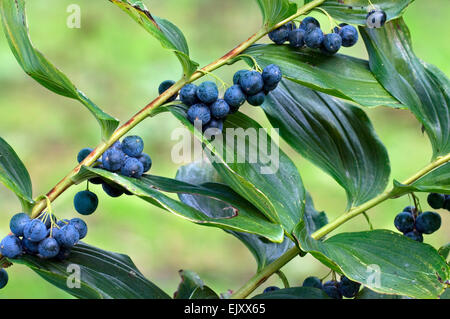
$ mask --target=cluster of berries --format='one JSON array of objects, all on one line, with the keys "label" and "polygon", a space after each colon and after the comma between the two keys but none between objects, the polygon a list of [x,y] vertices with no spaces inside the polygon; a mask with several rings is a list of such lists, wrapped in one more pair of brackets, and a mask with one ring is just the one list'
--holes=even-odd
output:
[{"label": "cluster of berries", "polygon": [[358,40],[358,31],[354,26],[343,23],[333,29],[333,32],[328,34],[324,34],[320,27],[320,23],[313,17],[305,17],[297,29],[295,23],[291,21],[272,31],[268,34],[270,39],[276,44],[280,45],[288,41],[290,46],[297,49],[301,48],[305,46],[312,49],[319,49],[324,53],[328,55],[335,54],[342,46],[346,47],[350,47],[356,44]]},{"label": "cluster of berries", "polygon": [[437,193],[430,193],[427,198],[427,201],[430,206],[434,209],[446,209],[444,210],[450,211],[450,195],[441,194]]},{"label": "cluster of berries", "polygon": [[18,257],[23,254],[37,255],[41,258],[46,259],[55,258],[59,260],[66,259],[70,254],[71,248],[87,235],[87,225],[81,218],[74,218],[70,220],[58,220],[51,214],[45,212],[35,219],[31,219],[26,213],[19,213],[13,216],[10,222],[10,228],[12,233],[4,238],[0,244],[0,252],[3,256],[13,259]]},{"label": "cluster of berries", "polygon": [[423,242],[423,234],[432,234],[440,228],[441,224],[441,219],[440,215],[435,212],[428,211],[421,213],[418,209],[411,206],[406,206],[404,211],[400,213],[395,217],[394,222],[395,227],[407,237],[411,239],[416,241]]}]

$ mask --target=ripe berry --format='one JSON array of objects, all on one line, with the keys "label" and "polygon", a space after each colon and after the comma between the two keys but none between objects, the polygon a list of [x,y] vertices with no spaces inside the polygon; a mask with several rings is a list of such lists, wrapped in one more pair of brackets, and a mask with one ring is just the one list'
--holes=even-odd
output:
[{"label": "ripe berry", "polygon": [[138,157],[138,160],[142,163],[143,167],[143,171],[144,173],[149,171],[152,165],[152,161],[150,156],[148,154],[144,153]]},{"label": "ripe berry", "polygon": [[417,217],[415,226],[418,232],[426,234],[430,234],[433,233],[439,229],[441,225],[441,217],[438,213],[429,211],[421,214]]},{"label": "ripe berry", "polygon": [[319,28],[315,28],[305,34],[305,44],[310,48],[315,49],[320,48],[324,39],[323,31]]},{"label": "ripe berry", "polygon": [[45,224],[45,225],[48,230],[51,226],[53,221],[55,224],[57,219],[56,216],[52,214],[48,214],[47,212],[43,212],[36,218],[41,221]]},{"label": "ripe berry", "polygon": [[265,99],[265,95],[263,91],[261,91],[254,95],[251,95],[247,96],[247,102],[252,105],[255,106],[259,106],[263,104]]},{"label": "ripe berry", "polygon": [[280,290],[280,288],[275,286],[270,286],[266,288],[265,288],[263,292],[264,293],[266,293],[274,291]]},{"label": "ripe berry", "polygon": [[319,278],[312,276],[311,277],[307,277],[303,282],[302,286],[305,287],[311,287],[321,289],[323,288],[321,280]]},{"label": "ripe berry", "polygon": [[58,255],[60,248],[58,243],[57,242],[54,238],[46,238],[39,243],[38,247],[38,251],[40,256],[45,259],[52,258]]},{"label": "ripe berry", "polygon": [[102,185],[102,187],[106,194],[112,197],[119,197],[124,194],[124,190],[121,188],[120,188],[113,184],[107,183],[109,182],[104,182]]},{"label": "ripe berry", "polygon": [[415,209],[413,206],[408,206],[403,209],[404,212],[408,212],[412,214]]},{"label": "ripe berry", "polygon": [[358,292],[361,285],[360,283],[349,280],[346,276],[342,276],[341,278],[340,285],[340,291],[344,297],[351,298],[355,297]]},{"label": "ripe berry", "polygon": [[56,241],[62,246],[69,248],[74,246],[74,245],[78,243],[79,239],[79,233],[77,229],[71,224],[69,224],[62,227],[55,237]]},{"label": "ripe berry", "polygon": [[34,219],[32,220],[31,220],[25,225],[24,230],[24,238],[34,242],[38,242],[44,239],[47,235],[47,229],[46,225],[40,220],[38,219]]},{"label": "ripe berry", "polygon": [[291,21],[287,22],[285,25],[288,29],[290,31],[294,30],[295,28],[296,30],[296,26],[295,22]]},{"label": "ripe berry", "polygon": [[249,70],[240,70],[236,72],[233,77],[233,83],[234,85],[239,84],[240,77]]},{"label": "ripe berry", "polygon": [[350,47],[356,44],[358,40],[358,32],[357,30],[354,26],[350,25],[344,25],[339,29],[338,34],[341,36],[342,40],[342,46],[346,47]]},{"label": "ripe berry", "polygon": [[287,41],[289,32],[291,29],[290,25],[285,24],[278,28],[270,32],[269,33],[268,35],[271,40],[276,44],[280,45]]},{"label": "ripe berry", "polygon": [[370,28],[381,28],[385,23],[387,19],[387,16],[385,12],[381,10],[372,10],[367,14],[366,19],[366,25]]},{"label": "ripe berry", "polygon": [[122,150],[122,143],[120,141],[117,141],[109,148],[112,149]]},{"label": "ripe berry", "polygon": [[320,23],[315,18],[311,17],[305,17],[307,18],[303,19],[299,27],[299,28],[304,30],[304,31],[308,32],[314,29],[319,28],[320,28]]},{"label": "ripe berry", "polygon": [[300,29],[295,29],[289,32],[288,37],[289,45],[293,48],[300,48],[304,46],[304,37],[306,33],[307,32],[303,29],[298,28]]},{"label": "ripe berry", "polygon": [[405,236],[411,239],[419,242],[423,242],[423,235],[417,231],[415,230],[412,231],[404,234],[404,236]]},{"label": "ripe berry", "polygon": [[246,100],[246,96],[242,91],[240,85],[239,85],[234,84],[236,85],[234,85],[227,89],[224,95],[224,99],[228,104],[230,107],[230,113],[235,113],[239,108],[245,101]]},{"label": "ripe berry", "polygon": [[202,125],[206,125],[211,119],[211,114],[210,110],[208,106],[202,103],[198,104],[196,104],[190,107],[188,111],[187,112],[187,117],[189,121],[190,121],[193,125],[195,121],[200,121]]},{"label": "ripe berry", "polygon": [[30,221],[30,217],[27,214],[23,213],[18,213],[11,218],[10,222],[10,226],[11,232],[15,234],[17,236],[23,236],[23,231],[26,224]]},{"label": "ripe berry", "polygon": [[239,81],[239,85],[240,85],[243,92],[248,95],[253,95],[259,92],[263,89],[264,84],[262,76],[259,72],[255,71],[247,71],[246,73],[242,74]]},{"label": "ripe berry", "polygon": [[0,289],[4,288],[7,285],[8,281],[8,275],[5,269],[1,268],[3,269],[0,269]]},{"label": "ripe berry", "polygon": [[217,100],[219,92],[217,86],[214,82],[210,81],[205,81],[198,87],[197,94],[198,99],[202,102],[206,104],[210,104]]},{"label": "ripe berry", "polygon": [[218,119],[222,119],[226,117],[229,114],[230,108],[229,104],[224,100],[222,99],[217,99],[210,107],[211,114],[214,118]]},{"label": "ripe berry", "polygon": [[128,136],[123,139],[122,144],[122,151],[127,155],[132,157],[136,157],[140,156],[143,151],[144,147],[144,143],[141,137],[137,136]]},{"label": "ripe berry", "polygon": [[335,54],[340,48],[342,44],[342,39],[340,35],[335,33],[325,34],[322,45],[321,49],[322,48],[325,52],[326,53],[331,54]]},{"label": "ripe berry", "polygon": [[12,259],[17,257],[22,253],[22,249],[20,240],[17,236],[13,235],[7,235],[0,243],[0,254],[8,258],[12,258]]},{"label": "ripe berry", "polygon": [[96,194],[90,191],[86,190],[77,193],[74,198],[74,204],[75,210],[79,213],[83,215],[89,215],[93,213],[97,209],[98,205],[98,198]]},{"label": "ripe berry", "polygon": [[25,238],[24,237],[21,241],[22,247],[25,252],[29,254],[37,254],[38,252],[38,250],[39,242],[32,242]]},{"label": "ripe berry", "polygon": [[121,169],[121,174],[125,176],[136,178],[140,178],[144,172],[144,168],[142,163],[137,159],[133,157],[128,157],[125,161]]},{"label": "ripe berry", "polygon": [[62,261],[66,259],[70,256],[71,250],[71,248],[64,247],[60,247],[59,252],[55,257],[57,260]]},{"label": "ripe berry", "polygon": [[[204,132],[205,131],[209,129],[216,129],[222,132],[223,128],[223,122],[222,120],[212,119],[211,120],[204,128]],[[217,134],[218,133],[214,131],[210,132],[213,134]]]},{"label": "ripe berry", "polygon": [[330,298],[337,299],[342,299],[342,294],[339,288],[341,284],[336,281],[328,281],[323,284],[323,290]]},{"label": "ripe berry", "polygon": [[87,225],[82,219],[78,218],[74,218],[70,220],[69,225],[71,225],[75,227],[79,234],[79,238],[80,240],[84,238],[87,234],[88,230]]},{"label": "ripe berry", "polygon": [[412,214],[408,212],[401,212],[395,217],[394,222],[395,227],[400,231],[400,232],[405,233],[412,231],[414,229],[414,225],[415,223],[414,218]]},{"label": "ripe berry", "polygon": [[427,201],[431,208],[432,207],[434,209],[440,209],[444,207],[445,199],[446,201],[446,196],[443,194],[434,193],[430,193],[427,198]]},{"label": "ripe berry", "polygon": [[[168,89],[175,84],[175,81],[170,80],[166,80],[161,83],[158,89],[158,91],[160,95],[166,91]],[[170,97],[167,101],[168,102],[174,101],[177,97],[178,93],[175,93],[174,95]]]},{"label": "ripe berry", "polygon": [[79,164],[80,163],[94,150],[91,148],[82,148],[84,149],[80,150],[77,156],[77,160]]},{"label": "ripe berry", "polygon": [[103,155],[102,158],[102,163],[104,168],[109,171],[113,172],[119,170],[121,167],[125,158],[125,154],[120,150],[113,148],[109,148],[111,149],[106,150]]},{"label": "ripe berry", "polygon": [[194,84],[190,83],[185,85],[184,85],[180,91],[180,99],[185,105],[190,106],[195,104],[198,103],[197,92],[198,87]]},{"label": "ripe berry", "polygon": [[282,73],[280,68],[276,65],[274,64],[270,64],[263,69],[262,76],[261,74],[264,84],[265,85],[272,86],[277,84],[281,81],[282,77]]},{"label": "ripe berry", "polygon": [[445,199],[446,197],[443,207],[443,209],[445,209],[449,211],[450,211],[450,195],[446,195]]}]

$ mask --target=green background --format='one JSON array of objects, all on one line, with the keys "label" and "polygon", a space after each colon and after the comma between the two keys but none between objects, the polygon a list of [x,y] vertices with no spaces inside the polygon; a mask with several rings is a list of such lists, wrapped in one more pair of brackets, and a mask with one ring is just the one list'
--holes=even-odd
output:
[{"label": "green background", "polygon": [[[107,1],[78,0],[81,10],[81,29],[71,29],[66,26],[67,8],[73,0],[48,0],[44,1],[29,1],[27,6],[31,36],[35,45],[83,91],[102,108],[123,122],[157,96],[158,83],[167,79],[176,79],[181,75],[177,59],[120,10]],[[238,240],[218,229],[194,225],[135,198],[110,199],[95,185],[92,189],[99,195],[100,203],[96,213],[84,218],[90,227],[86,242],[105,249],[128,254],[146,276],[170,294],[175,291],[179,280],[177,273],[181,268],[198,272],[206,283],[218,292],[237,289],[254,274],[256,266],[252,256]],[[99,142],[100,134],[97,123],[79,103],[56,95],[43,88],[23,73],[10,51],[2,31],[0,38],[0,135],[13,146],[30,171],[35,195],[44,194],[74,167],[78,150],[87,146],[94,146]],[[147,1],[150,11],[175,23],[185,34],[194,60],[204,65],[216,59],[258,30],[261,17],[255,0],[179,0]],[[431,156],[431,148],[418,123],[409,111],[376,108],[367,111],[389,152],[392,166],[392,177],[403,180],[428,163]],[[414,2],[405,14],[417,55],[450,75],[450,44],[446,36],[450,6],[449,0],[435,0]],[[178,141],[170,139],[172,130],[181,125],[167,113],[155,119],[149,119],[131,132],[144,137],[146,150],[153,159],[152,174],[174,177],[178,165],[171,162],[171,149]],[[343,213],[346,206],[345,192],[338,184],[282,143],[283,147],[295,162],[319,210],[325,210],[331,220]],[[16,265],[8,270],[10,277],[9,285],[0,292],[0,298],[71,298],[67,294],[50,285],[24,266]],[[328,270],[308,255],[304,258],[297,258],[283,269],[293,285],[299,285],[307,275],[325,276]],[[405,206],[411,204],[407,196],[384,203],[368,212],[375,227],[394,230],[393,217]],[[0,185],[0,233],[7,234],[9,220],[21,207],[12,193]],[[76,215],[72,202],[74,194],[85,186],[79,185],[64,193],[53,205],[58,217],[70,218]],[[444,226],[436,233],[425,237],[425,242],[438,247],[449,241],[450,213],[440,210]],[[355,231],[369,229],[363,217],[358,217],[342,227],[339,231]],[[244,66],[241,62],[215,72],[229,84],[234,72]],[[246,106],[242,110],[267,127],[267,121],[260,109]],[[342,48],[341,53],[367,58],[364,46],[361,40],[353,49]],[[329,28],[329,21],[322,14],[316,14],[325,29]],[[270,284],[282,285],[275,275],[257,291]],[[420,195],[423,208],[427,209],[425,196]]]}]

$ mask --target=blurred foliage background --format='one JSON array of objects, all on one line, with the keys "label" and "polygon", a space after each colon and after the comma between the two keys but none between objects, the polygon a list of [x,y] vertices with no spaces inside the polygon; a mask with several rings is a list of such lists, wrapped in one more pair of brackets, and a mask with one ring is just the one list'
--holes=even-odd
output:
[{"label": "blurred foliage background", "polygon": [[[44,1],[28,1],[27,6],[31,36],[35,45],[83,91],[105,111],[124,121],[155,97],[159,83],[165,79],[179,79],[180,69],[177,59],[120,10],[107,1],[79,0],[82,17],[80,30],[66,27],[67,8],[74,0],[48,0]],[[136,198],[109,199],[100,189],[93,186],[100,198],[100,204],[96,213],[85,218],[89,226],[88,243],[109,250],[128,254],[144,274],[171,295],[179,282],[178,269],[194,270],[217,292],[237,289],[254,274],[256,266],[252,256],[238,240],[218,229],[195,225],[152,206]],[[97,123],[79,103],[56,95],[45,89],[23,73],[10,51],[2,31],[0,37],[0,135],[13,146],[30,171],[35,195],[45,193],[75,166],[77,152],[83,147],[96,145],[101,139]],[[255,0],[228,0],[146,0],[150,11],[175,23],[184,33],[188,41],[193,59],[204,65],[219,57],[255,32],[260,26],[260,13]],[[431,156],[431,148],[418,123],[409,111],[376,108],[366,110],[389,152],[392,166],[392,178],[403,180],[428,163]],[[449,0],[415,1],[407,10],[405,18],[411,30],[414,47],[418,56],[450,75],[450,41],[445,41],[450,5]],[[171,147],[177,142],[169,138],[173,129],[181,125],[169,115],[164,113],[158,120],[149,119],[131,132],[145,138],[146,150],[153,158],[152,174],[174,177],[178,166],[171,162]],[[346,205],[345,193],[337,183],[282,143],[283,147],[295,162],[318,209],[326,211],[331,220],[343,213]],[[24,266],[16,265],[8,270],[10,277],[9,285],[0,292],[0,298],[72,298],[67,294],[52,286]],[[283,269],[294,286],[299,285],[307,275],[325,276],[328,270],[310,256],[294,260]],[[369,212],[375,228],[393,229],[394,215],[411,202],[406,197],[383,203]],[[0,233],[7,234],[9,219],[21,208],[15,196],[0,185]],[[53,205],[58,217],[70,218],[76,214],[72,202],[74,194],[86,186],[79,185],[64,193]],[[449,241],[450,217],[448,212],[441,211],[444,226],[436,233],[425,237],[425,242],[438,247]],[[355,231],[369,229],[362,216],[346,224],[338,231]],[[229,83],[234,72],[243,66],[242,62],[219,70],[217,74]],[[362,39],[353,49],[342,48],[341,53],[367,58]],[[260,109],[247,106],[242,109],[267,127],[268,123]],[[271,284],[282,285],[274,275],[257,292]],[[324,15],[314,13],[326,27],[330,24]],[[420,195],[423,207],[427,207],[425,195]]]}]

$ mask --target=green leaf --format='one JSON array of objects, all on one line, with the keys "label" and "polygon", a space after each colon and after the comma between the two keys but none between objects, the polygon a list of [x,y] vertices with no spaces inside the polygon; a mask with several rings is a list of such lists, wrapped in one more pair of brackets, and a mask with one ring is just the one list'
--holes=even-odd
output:
[{"label": "green leaf", "polygon": [[[348,23],[366,25],[366,17],[369,11],[373,10],[375,8],[369,4],[372,3],[376,9],[385,11],[387,15],[387,21],[394,19],[402,15],[407,6],[415,0],[371,0],[370,2],[367,0],[326,0],[320,7],[324,9],[335,19]],[[305,0],[305,3],[311,2],[313,0]]]},{"label": "green leaf", "polygon": [[206,286],[202,287],[197,287],[193,292],[189,299],[220,299],[218,295],[210,288]]},{"label": "green leaf", "polygon": [[366,287],[364,287],[358,294],[355,298],[356,299],[408,299],[408,297],[398,295],[386,294],[381,294],[374,291]]},{"label": "green leaf", "polygon": [[265,293],[254,296],[252,299],[331,299],[320,289],[309,287],[296,287],[294,288],[287,288]]},{"label": "green leaf", "polygon": [[[92,168],[83,166],[78,175],[74,177],[73,181],[77,183],[95,176],[99,176],[105,179],[121,186],[130,192],[154,205],[174,214],[180,217],[201,225],[217,227],[231,230],[254,233],[273,241],[280,242],[283,238],[283,231],[280,225],[274,224],[269,221],[256,209],[245,200],[228,187],[224,185],[211,183],[206,187],[198,186],[167,178],[150,175],[145,175],[139,179],[125,177],[118,174],[109,172],[105,170]],[[218,218],[209,216],[198,210],[184,203],[174,199],[163,193],[175,193],[196,194],[200,196],[205,196],[217,200],[222,206],[225,213],[222,217]]]},{"label": "green leaf", "polygon": [[73,85],[69,79],[46,59],[32,44],[29,36],[25,10],[25,0],[8,1],[2,0],[0,3],[0,9],[2,18],[3,28],[10,47],[19,64],[27,74],[43,86],[57,94],[80,101],[92,114],[96,118],[100,125],[102,132],[103,139],[107,139],[112,134],[120,122],[104,112],[91,101],[80,91]]},{"label": "green leaf", "polygon": [[359,59],[345,55],[337,54],[333,56],[326,56],[319,52],[312,50],[303,48],[299,50],[293,49],[287,45],[261,44],[257,44],[252,46],[244,52],[242,58],[251,65],[254,62],[244,56],[247,55],[252,57],[263,68],[270,64],[277,64],[281,69],[284,77],[315,90],[354,102],[366,107],[385,106],[396,108],[407,108],[382,87],[369,69],[368,61]]},{"label": "green leaf", "polygon": [[116,5],[125,12],[148,32],[160,42],[163,48],[173,51],[179,60],[183,68],[184,76],[186,78],[190,77],[196,70],[199,64],[190,59],[188,46],[185,38],[183,34],[174,24],[167,20],[152,15],[141,0],[111,0],[109,1]]},{"label": "green leaf", "polygon": [[301,220],[303,209],[304,190],[301,178],[294,164],[256,121],[239,112],[229,116],[224,124],[225,135],[216,136],[214,141],[210,142],[201,135],[187,119],[185,107],[170,106],[166,108],[177,118],[200,140],[207,146],[206,154],[219,174],[226,184],[256,207],[272,222],[281,224],[289,237],[297,223]]},{"label": "green leaf", "polygon": [[177,292],[175,292],[174,298],[177,299],[189,299],[193,292],[199,287],[203,288],[204,284],[199,275],[192,271],[186,270],[180,270],[179,273],[181,280],[180,284],[179,284]]},{"label": "green leaf", "polygon": [[297,12],[297,4],[292,3],[288,0],[256,0],[259,7],[261,11],[263,19],[263,25],[268,28],[269,28],[282,21],[289,17]]},{"label": "green leaf", "polygon": [[450,153],[450,81],[436,68],[423,63],[413,52],[409,31],[402,18],[387,23],[383,28],[377,29],[360,28],[370,59],[370,67],[375,76],[380,82],[391,94],[408,107],[422,124],[431,142],[433,150],[433,158]]},{"label": "green leaf", "polygon": [[[61,289],[78,298],[87,299],[170,299],[170,296],[144,277],[128,256],[121,254],[105,251],[81,242],[72,249],[70,257],[63,261],[59,261],[42,259],[36,256],[26,255],[17,259],[11,260],[15,263],[20,263],[26,265],[47,281]],[[75,276],[80,275],[79,279],[80,288],[69,286],[68,283],[75,284]]]},{"label": "green leaf", "polygon": [[447,243],[447,244],[439,248],[438,253],[446,260],[448,259],[450,252],[450,243]]},{"label": "green leaf", "polygon": [[34,203],[32,196],[32,186],[29,174],[26,168],[18,156],[10,145],[5,140],[0,137],[0,182],[16,194],[22,205],[22,209],[29,214]]},{"label": "green leaf", "polygon": [[292,81],[283,79],[278,88],[271,92],[267,97],[263,107],[273,127],[279,128],[281,136],[299,153],[329,174],[346,190],[348,198],[348,208],[359,205],[373,198],[384,190],[389,180],[390,168],[387,151],[377,136],[366,114],[360,109],[324,94],[313,91]]}]

